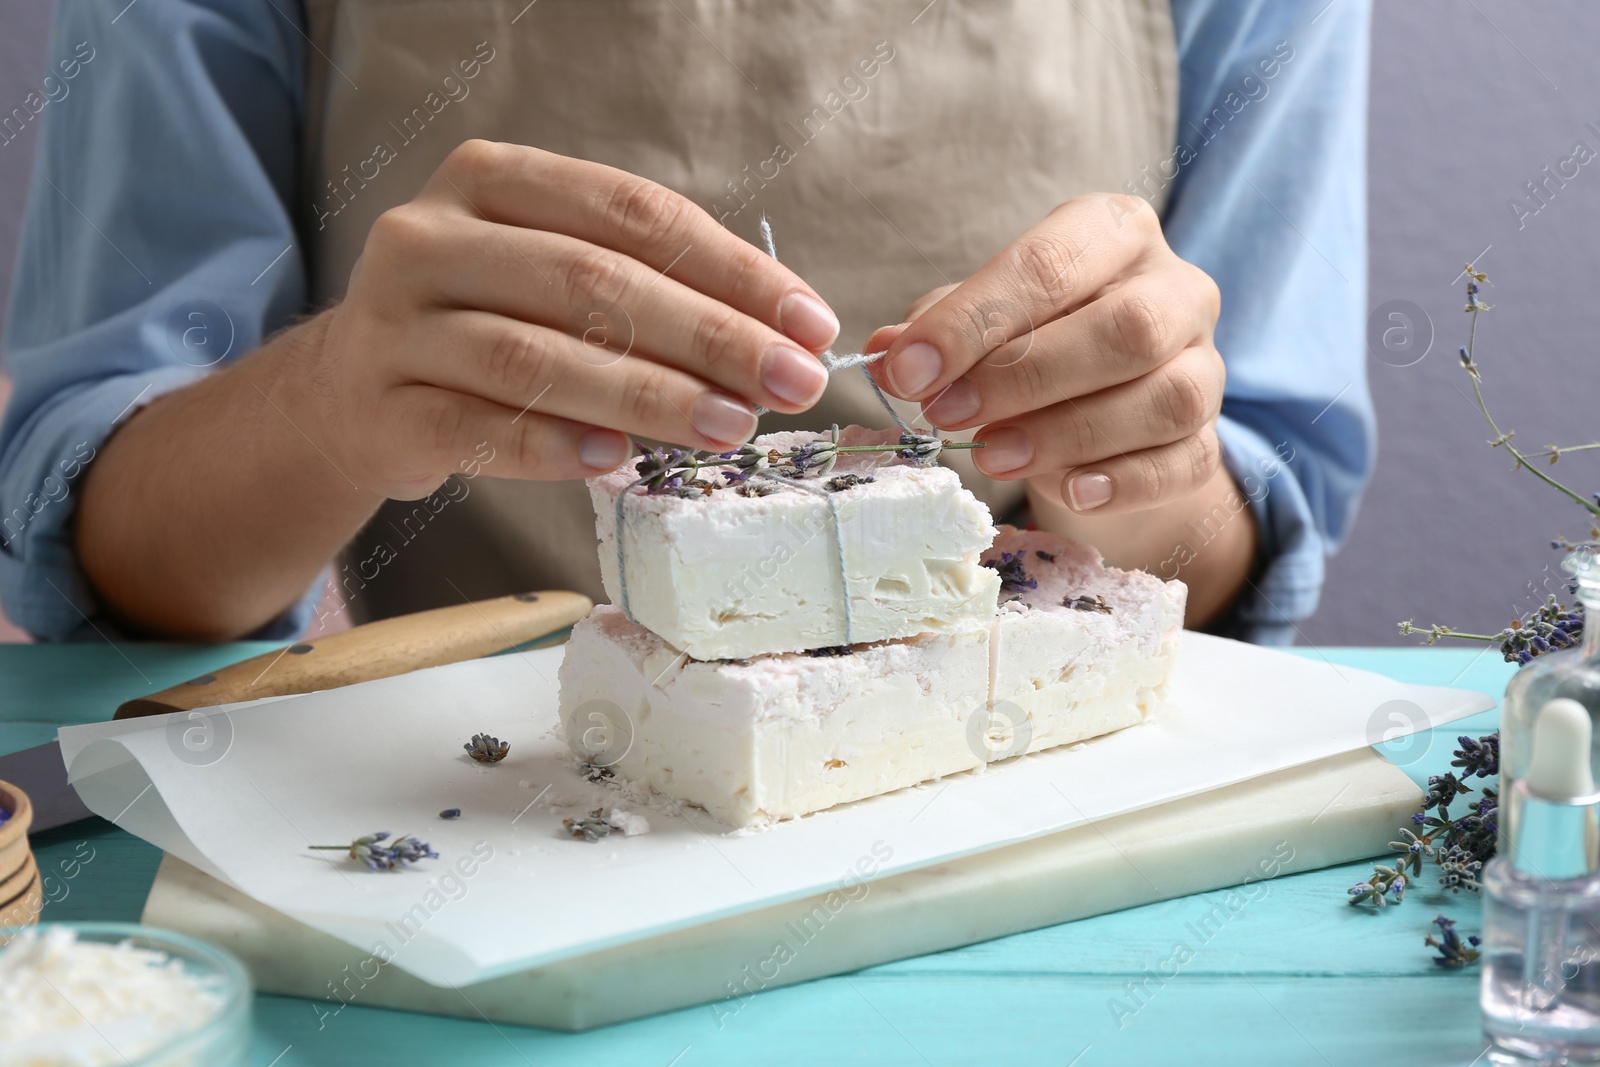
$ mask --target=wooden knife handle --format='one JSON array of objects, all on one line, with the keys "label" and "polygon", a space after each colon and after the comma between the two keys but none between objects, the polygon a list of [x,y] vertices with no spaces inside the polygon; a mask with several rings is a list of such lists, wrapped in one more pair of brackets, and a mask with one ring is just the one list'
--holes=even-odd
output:
[{"label": "wooden knife handle", "polygon": [[181,711],[258,698],[324,690],[487,655],[561,632],[586,616],[594,606],[588,598],[569,591],[543,591],[451,606],[371,622],[239,662],[157,693],[122,703],[113,718],[120,719]]}]

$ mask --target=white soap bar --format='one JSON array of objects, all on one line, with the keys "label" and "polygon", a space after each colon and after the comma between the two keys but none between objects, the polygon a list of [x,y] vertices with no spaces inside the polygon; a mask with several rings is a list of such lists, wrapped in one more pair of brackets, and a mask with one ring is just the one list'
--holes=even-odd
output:
[{"label": "white soap bar", "polygon": [[[1176,655],[1186,593],[1183,583],[1105,567],[1094,549],[1051,535],[1003,528],[988,558],[1017,552],[1030,588],[1002,592],[1006,601],[982,628],[855,646],[844,655],[781,654],[730,662],[698,663],[607,605],[576,626],[560,671],[560,709],[565,739],[574,753],[676,800],[697,805],[731,826],[744,826],[802,815],[1021,754],[1093,737],[1141,722],[1164,698]],[[1066,606],[1065,601],[1101,604],[1109,611]]]},{"label": "white soap bar", "polygon": [[[638,488],[625,497],[623,539],[628,608],[635,621],[697,660],[731,659],[983,627],[993,615],[1000,580],[992,570],[979,566],[979,556],[996,533],[987,507],[961,486],[956,472],[940,467],[917,467],[891,453],[841,454],[832,472],[805,478],[820,493],[789,486],[758,497],[729,486],[704,496],[648,495]],[[596,511],[603,581],[612,603],[623,604],[616,536],[616,497],[639,476],[632,464],[588,482]],[[785,453],[825,437],[820,433],[796,432],[764,435],[753,443]],[[842,431],[842,445],[894,443],[899,434],[851,427]],[[873,479],[869,482],[829,490],[827,485],[844,474]],[[722,481],[713,470],[701,478]]]}]

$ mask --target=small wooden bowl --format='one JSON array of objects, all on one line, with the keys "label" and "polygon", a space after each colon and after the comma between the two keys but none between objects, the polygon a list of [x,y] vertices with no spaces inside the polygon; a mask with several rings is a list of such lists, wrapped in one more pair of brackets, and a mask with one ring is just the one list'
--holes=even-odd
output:
[{"label": "small wooden bowl", "polygon": [[[11,877],[0,882],[0,927],[9,926],[30,925],[38,920],[38,907],[33,908],[31,915],[26,914],[25,904],[30,896],[39,896],[42,891],[42,883],[34,857],[30,854],[22,867],[13,873]],[[15,919],[3,918],[15,913]]]},{"label": "small wooden bowl", "polygon": [[[17,910],[15,906],[29,891],[30,883],[33,896],[41,899],[40,882],[29,845],[28,834],[32,819],[31,801],[21,789],[0,780],[0,808],[10,813],[7,821],[0,825],[0,912],[9,913]],[[37,920],[39,908],[34,906],[31,919],[23,920],[30,923]],[[0,916],[0,926],[9,925]]]},{"label": "small wooden bowl", "polygon": [[8,928],[17,928],[35,925],[39,922],[44,902],[41,879],[36,877],[22,895],[10,904],[0,906],[0,929]]}]

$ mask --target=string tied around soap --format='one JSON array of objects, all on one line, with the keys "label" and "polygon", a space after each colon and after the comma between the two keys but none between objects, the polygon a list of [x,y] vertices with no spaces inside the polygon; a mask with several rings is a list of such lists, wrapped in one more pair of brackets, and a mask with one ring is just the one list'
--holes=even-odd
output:
[{"label": "string tied around soap", "polygon": [[[921,466],[934,463],[945,446],[935,427],[930,426],[930,433],[918,433],[898,413],[869,370],[870,365],[885,356],[887,351],[836,354],[831,348],[818,358],[829,374],[860,367],[873,394],[901,432],[899,455]],[[766,469],[760,458],[765,452],[749,444],[727,455],[726,464],[777,486],[799,489],[826,497],[833,529],[835,552],[843,598],[844,645],[854,644],[851,596],[843,542],[843,530],[835,494],[795,478],[782,477]],[[632,611],[624,542],[627,498],[632,491],[659,478],[665,482],[671,467],[645,473],[622,490],[616,497],[613,534],[616,550],[619,607],[630,621],[638,623]],[[770,220],[762,213],[759,225],[765,249],[772,258],[778,259]],[[835,426],[822,474],[831,469],[838,453],[839,431]],[[762,405],[753,407],[758,417],[771,411]]]},{"label": "string tied around soap", "polygon": [[[822,496],[827,504],[833,531],[833,542],[843,596],[844,645],[854,644],[853,620],[849,582],[843,543],[844,539],[842,523],[835,494],[798,477],[790,478],[779,475],[769,469],[759,459],[748,467],[748,474],[774,486],[797,489]],[[616,542],[620,607],[629,621],[638,622],[631,611],[625,563],[624,533],[626,500],[631,491],[652,480],[653,474],[640,477],[618,494],[615,504],[613,535]],[[830,472],[838,456],[839,427],[834,425],[831,438],[825,440],[834,447],[813,451],[815,464],[824,475]],[[745,446],[751,451],[739,450],[744,454],[765,459],[760,450]]]}]

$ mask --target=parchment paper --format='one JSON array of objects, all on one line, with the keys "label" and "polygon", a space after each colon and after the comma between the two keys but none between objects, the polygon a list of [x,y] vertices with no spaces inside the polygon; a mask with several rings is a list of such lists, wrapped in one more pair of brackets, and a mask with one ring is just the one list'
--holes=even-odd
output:
[{"label": "parchment paper", "polygon": [[[465,984],[779,902],[837,889],[845,896],[859,883],[1206,791],[1488,710],[1494,702],[1476,692],[1404,684],[1370,673],[1187,631],[1170,701],[1157,720],[1093,741],[1029,756],[753,832],[733,834],[701,812],[584,779],[555,731],[559,648],[477,660],[324,692],[164,717],[63,728],[59,738],[72,780],[90,809],[272,907],[436,985]],[[335,851],[309,851],[308,844],[335,845],[376,830],[416,834],[442,855],[400,872],[369,871]],[[602,805],[644,814],[653,832],[586,843],[566,836],[560,820]],[[479,765],[464,754],[462,744],[480,730],[511,742],[510,755],[498,765]],[[440,820],[439,811],[461,807],[459,820]]]}]

